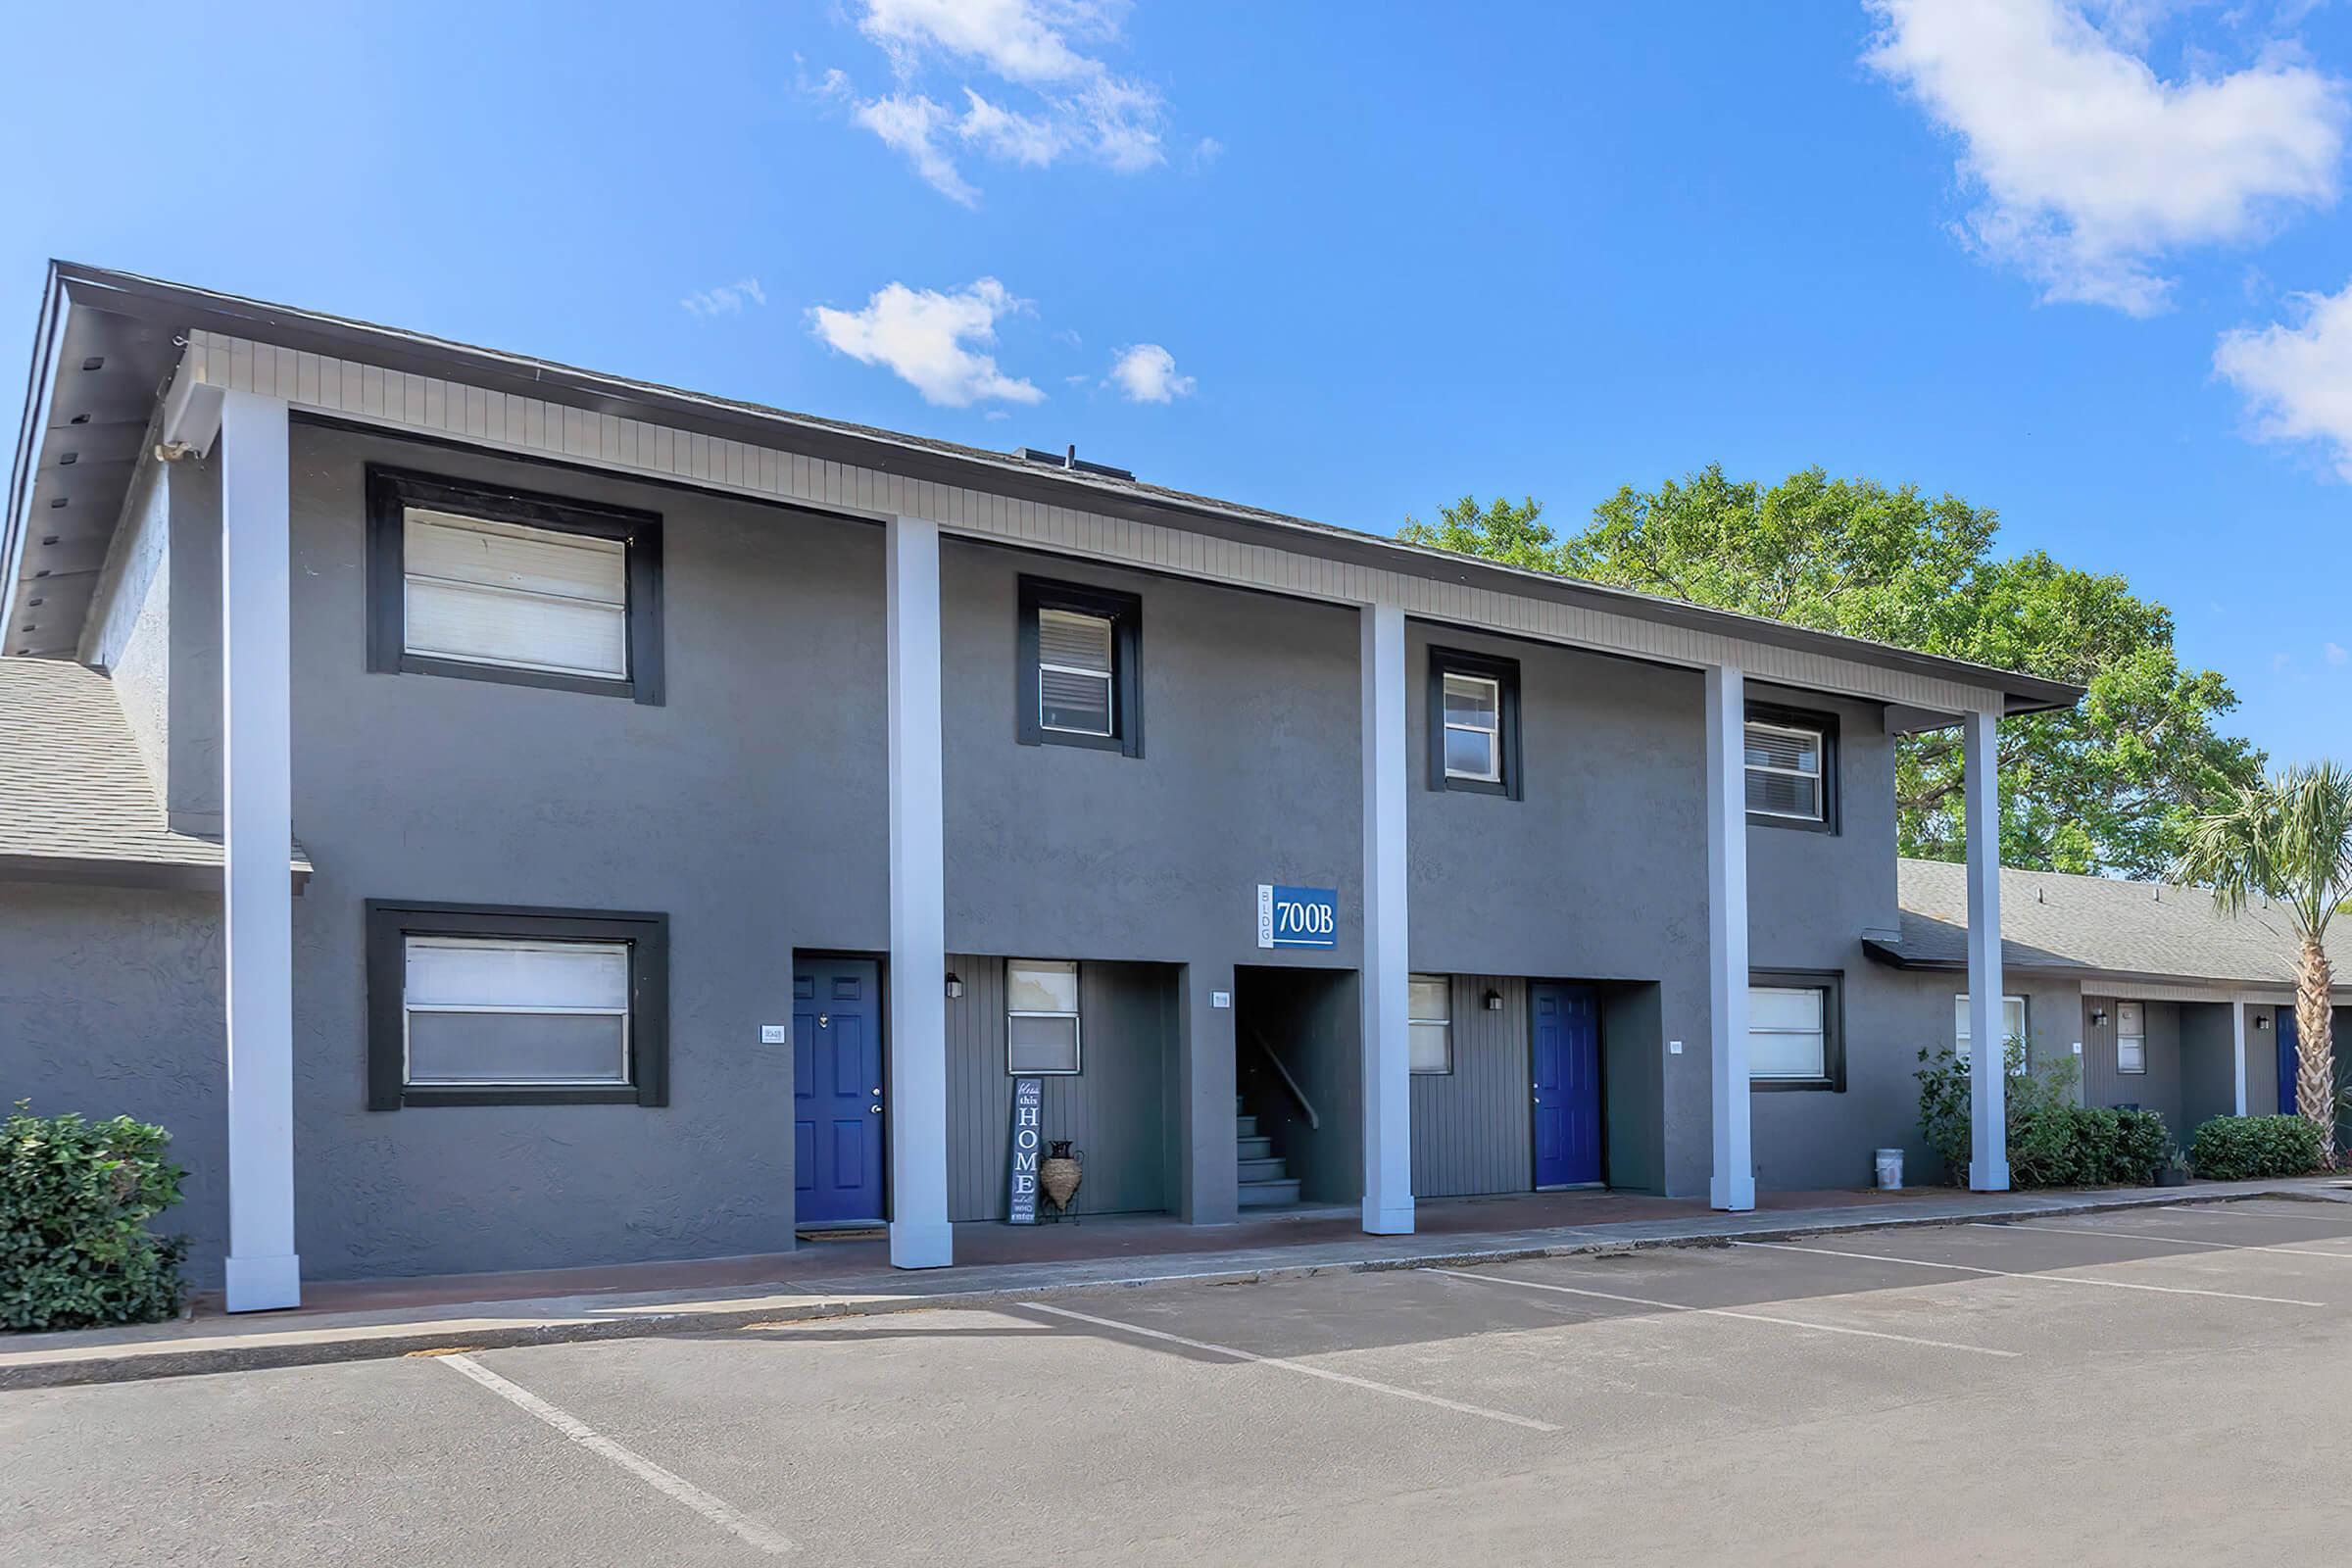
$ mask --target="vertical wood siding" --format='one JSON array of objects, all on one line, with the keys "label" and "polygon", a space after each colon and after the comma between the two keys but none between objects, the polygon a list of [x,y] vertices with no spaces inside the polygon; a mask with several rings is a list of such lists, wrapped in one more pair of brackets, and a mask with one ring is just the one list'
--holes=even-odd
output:
[{"label": "vertical wood siding", "polygon": [[[1044,1138],[1071,1140],[1084,1159],[1085,1179],[1071,1209],[1075,1213],[1150,1212],[1173,1207],[1169,1154],[1174,1139],[1174,1102],[1165,1092],[1176,1045],[1174,970],[1159,964],[1080,962],[1081,1073],[1042,1078]],[[950,1219],[956,1221],[1002,1219],[1005,1211],[1013,1079],[1005,1070],[1005,959],[993,956],[950,955],[947,967],[963,981],[964,996],[948,1001]]]},{"label": "vertical wood siding", "polygon": [[[1529,1191],[1532,1187],[1532,1087],[1527,981],[1517,977],[1455,975],[1451,982],[1454,1069],[1449,1075],[1417,1074],[1411,1079],[1413,1191],[1417,1197],[1437,1198]],[[1482,1001],[1490,989],[1501,994],[1501,1010],[1487,1011]]]},{"label": "vertical wood siding", "polygon": [[[2181,1080],[2180,1004],[2167,1002],[2143,1002],[2146,1072],[2135,1074],[2119,1072],[2117,1063],[2119,1005],[2139,999],[2085,996],[2082,1002],[2082,1103],[2092,1106],[2137,1105],[2162,1113],[2175,1133],[2181,1132]],[[2103,1010],[2107,1016],[2096,1024],[2090,1020],[2093,1009]],[[2053,1043],[2053,1050],[2064,1051],[2067,1047]]]}]

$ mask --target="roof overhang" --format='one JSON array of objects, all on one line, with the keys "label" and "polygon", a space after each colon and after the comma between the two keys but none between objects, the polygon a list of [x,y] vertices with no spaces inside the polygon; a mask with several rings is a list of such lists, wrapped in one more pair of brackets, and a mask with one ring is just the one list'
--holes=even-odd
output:
[{"label": "roof overhang", "polygon": [[[1450,583],[1569,605],[1999,692],[2006,713],[2068,709],[2083,695],[2081,687],[1772,620],[1511,566],[1094,472],[1044,466],[1017,457],[712,397],[373,324],[74,264],[52,262],[7,517],[10,596],[0,611],[0,648],[56,656],[71,655],[151,415],[188,331],[203,329],[660,424],[699,434],[783,445],[809,457],[1252,543]],[[94,458],[122,466],[103,482],[68,474],[61,459],[86,441]],[[52,580],[64,592],[46,599],[47,619],[24,614],[34,580]],[[77,527],[71,533],[35,520],[62,494]],[[1957,720],[1958,715],[1919,711],[1909,721],[1922,729]],[[78,365],[102,359],[108,381],[84,381]],[[56,552],[48,579],[27,577],[49,559]]]}]

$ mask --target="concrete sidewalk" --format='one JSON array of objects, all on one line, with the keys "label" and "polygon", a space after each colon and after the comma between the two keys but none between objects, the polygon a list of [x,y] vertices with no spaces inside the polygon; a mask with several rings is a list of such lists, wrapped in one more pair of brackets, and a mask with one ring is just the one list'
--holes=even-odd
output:
[{"label": "concrete sidewalk", "polygon": [[1076,1292],[1187,1282],[1213,1284],[1357,1271],[1499,1261],[1579,1253],[2009,1219],[2265,1197],[2352,1203],[2352,1189],[2333,1176],[2291,1180],[1997,1195],[1949,1192],[1889,1205],[1858,1194],[1852,1201],[1754,1212],[1403,1237],[1365,1236],[1223,1250],[990,1265],[921,1273],[867,1270],[779,1284],[545,1297],[357,1310],[307,1310],[233,1318],[210,1314],[160,1325],[13,1336],[0,1340],[0,1391],[397,1356],[423,1352],[721,1330],[759,1323],[1005,1303]]}]

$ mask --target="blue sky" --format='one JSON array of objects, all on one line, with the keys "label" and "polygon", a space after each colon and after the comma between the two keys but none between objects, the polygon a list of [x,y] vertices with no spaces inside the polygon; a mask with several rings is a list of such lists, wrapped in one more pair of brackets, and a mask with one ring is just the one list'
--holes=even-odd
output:
[{"label": "blue sky", "polygon": [[1565,529],[1621,483],[1648,485],[1710,462],[1766,479],[1808,465],[1958,494],[2002,513],[2004,544],[2127,576],[2177,612],[2184,656],[2227,673],[2245,700],[2237,727],[2281,760],[2352,751],[2352,220],[2344,201],[2352,20],[2343,4],[1891,0],[1886,5],[1500,6],[1238,4],[1217,0],[818,0],[797,5],[625,7],[237,5],[191,28],[185,8],[33,8],[9,24],[23,70],[0,98],[0,130],[19,152],[0,219],[1,362],[21,366],[47,256],[122,268],[810,412],[996,447],[1067,445],[1156,481],[1383,532],[1464,492],[1539,496]]}]

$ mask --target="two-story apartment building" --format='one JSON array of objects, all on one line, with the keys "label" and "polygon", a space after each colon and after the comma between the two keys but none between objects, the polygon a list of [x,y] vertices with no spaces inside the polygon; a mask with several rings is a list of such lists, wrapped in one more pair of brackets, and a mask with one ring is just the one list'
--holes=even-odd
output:
[{"label": "two-story apartment building", "polygon": [[[1219,1223],[1255,1204],[1349,1203],[1372,1233],[1410,1231],[1416,1198],[1597,1185],[1752,1206],[1755,1189],[1860,1185],[1875,1146],[1913,1140],[1915,1052],[1949,1035],[1956,985],[1980,1039],[2001,1027],[1994,857],[1973,852],[1953,974],[1871,959],[1903,942],[1891,804],[1894,738],[1911,729],[1964,729],[1972,822],[1990,819],[1996,724],[2080,695],[2044,680],[1494,564],[1170,490],[1064,457],[990,453],[735,403],[157,281],[62,264],[52,270],[8,504],[0,689],[0,1095],[164,1122],[191,1172],[185,1223],[234,1309],[291,1304],[301,1280],[780,1250],[812,1225],[887,1224],[898,1264],[949,1264],[955,1225],[1004,1213],[1015,1086],[1039,1081],[1044,1134],[1084,1153],[1082,1207]],[[1975,1183],[2006,1185],[1999,1115],[1980,1115]]]}]

